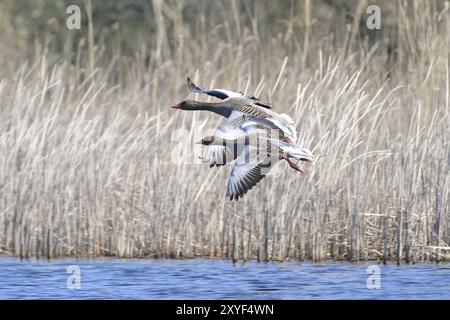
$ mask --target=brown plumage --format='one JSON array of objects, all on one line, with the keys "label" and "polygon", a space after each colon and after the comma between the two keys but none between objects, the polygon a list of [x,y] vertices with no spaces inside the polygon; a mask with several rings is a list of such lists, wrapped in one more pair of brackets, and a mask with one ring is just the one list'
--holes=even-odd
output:
[{"label": "brown plumage", "polygon": [[[294,157],[282,147],[287,144],[270,138],[269,131],[261,130],[259,134],[242,137],[238,139],[229,140],[214,136],[209,136],[202,139],[200,143],[210,148],[219,148],[224,161],[220,164],[214,163],[209,166],[215,166],[223,165],[235,159],[237,159],[232,169],[228,182],[227,191],[226,195],[232,200],[237,200],[242,197],[260,181],[262,180],[276,162],[283,159],[287,161],[292,168],[303,173],[303,169],[294,164],[288,157]],[[312,161],[312,155],[306,151],[297,150],[303,156],[295,156],[301,161]]]}]

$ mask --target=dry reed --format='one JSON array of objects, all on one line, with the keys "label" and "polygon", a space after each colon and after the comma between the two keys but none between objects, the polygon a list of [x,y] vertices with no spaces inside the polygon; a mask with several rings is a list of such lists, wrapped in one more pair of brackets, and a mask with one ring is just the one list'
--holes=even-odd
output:
[{"label": "dry reed", "polygon": [[[201,256],[234,259],[283,260],[293,258],[319,260],[329,258],[356,261],[371,259],[413,262],[448,260],[450,256],[449,145],[449,14],[426,2],[396,2],[398,21],[394,50],[382,38],[373,42],[358,37],[358,23],[344,25],[323,38],[315,29],[313,1],[305,1],[306,9],[300,20],[285,21],[288,32],[267,38],[259,31],[264,10],[255,3],[249,23],[243,23],[234,1],[217,12],[217,27],[209,29],[204,23],[206,13],[200,13],[194,31],[183,27],[182,8],[168,2],[152,1],[157,27],[155,44],[140,46],[132,59],[119,53],[108,59],[99,41],[94,44],[92,13],[89,13],[89,42],[82,41],[74,55],[57,60],[45,46],[37,47],[34,62],[21,62],[16,72],[0,79],[0,251],[24,257],[95,256],[184,258]],[[272,101],[276,111],[289,113],[295,120],[300,134],[299,142],[313,150],[317,160],[301,176],[282,163],[240,202],[229,202],[225,197],[226,179],[231,167],[209,169],[206,165],[172,162],[172,148],[183,146],[188,158],[196,156],[199,150],[191,150],[196,125],[207,119],[211,129],[220,119],[214,115],[175,111],[168,107],[189,95],[184,81],[188,74],[202,86],[216,86],[255,93]],[[183,139],[176,140],[173,131],[180,128],[186,129]],[[304,37],[292,30],[305,30]],[[413,19],[407,10],[415,10]]]}]

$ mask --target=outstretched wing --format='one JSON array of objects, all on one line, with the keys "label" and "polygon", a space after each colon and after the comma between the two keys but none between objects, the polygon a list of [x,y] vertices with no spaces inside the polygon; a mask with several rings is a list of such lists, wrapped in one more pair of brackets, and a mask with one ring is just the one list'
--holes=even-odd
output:
[{"label": "outstretched wing", "polygon": [[226,127],[231,132],[233,128],[235,132],[237,128],[246,135],[254,134],[255,130],[260,134],[262,128],[272,131],[271,138],[275,138],[282,139],[283,137],[287,137],[294,141],[297,139],[297,132],[293,122],[286,121],[283,116],[289,117],[285,114],[280,115],[273,112],[267,113],[255,108],[246,108],[245,106],[233,111],[228,119],[217,129],[221,131]]},{"label": "outstretched wing", "polygon": [[219,89],[205,90],[202,89],[193,83],[193,82],[188,76],[187,81],[188,88],[192,91],[190,92],[197,93],[206,94],[212,96],[213,96],[222,100],[232,97],[245,97],[251,100],[256,104],[262,107],[267,108],[271,108],[270,104],[266,102],[262,102],[257,98],[253,96],[251,97],[244,96],[241,92],[236,92],[228,90],[223,89]]},{"label": "outstretched wing", "polygon": [[187,80],[187,84],[189,89],[194,93],[198,93],[210,95],[223,100],[228,98],[231,97],[243,97],[243,94],[223,89],[204,90],[195,85],[192,80],[188,77]]},{"label": "outstretched wing", "polygon": [[285,114],[280,114],[273,111],[260,108],[257,106],[245,105],[241,107],[239,111],[250,115],[255,117],[251,119],[247,119],[247,121],[251,120],[251,121],[260,123],[269,126],[273,129],[278,129],[282,131],[283,135],[289,137],[291,140],[296,141],[298,136],[297,131],[295,127],[295,123],[289,115]]},{"label": "outstretched wing", "polygon": [[270,156],[270,143],[266,138],[258,139],[257,144],[247,144],[235,163],[231,172],[228,182],[226,196],[233,200],[233,199],[237,200],[242,197],[260,181],[264,178],[275,162],[278,161],[278,158]]}]

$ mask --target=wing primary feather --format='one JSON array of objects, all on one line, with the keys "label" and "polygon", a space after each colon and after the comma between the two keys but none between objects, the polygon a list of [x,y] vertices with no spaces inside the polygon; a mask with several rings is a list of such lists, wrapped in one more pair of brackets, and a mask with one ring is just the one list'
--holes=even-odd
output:
[{"label": "wing primary feather", "polygon": [[203,90],[193,83],[193,82],[188,76],[187,78],[187,83],[188,87],[192,92],[197,93],[203,93]]}]

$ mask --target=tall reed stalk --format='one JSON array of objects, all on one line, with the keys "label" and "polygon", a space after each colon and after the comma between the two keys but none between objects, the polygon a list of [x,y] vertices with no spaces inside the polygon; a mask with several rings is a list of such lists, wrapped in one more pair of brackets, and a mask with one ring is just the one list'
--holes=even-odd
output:
[{"label": "tall reed stalk", "polygon": [[[0,251],[24,257],[95,256],[184,258],[202,256],[217,258],[272,260],[300,259],[361,261],[370,259],[420,262],[448,260],[450,256],[449,179],[450,158],[449,79],[449,14],[425,2],[398,1],[397,39],[385,34],[375,42],[358,37],[358,23],[343,25],[332,32],[334,24],[329,22],[329,36],[323,36],[314,26],[314,15],[318,10],[313,1],[303,1],[306,9],[301,19],[286,21],[292,32],[270,38],[265,37],[264,7],[246,8],[251,19],[245,20],[238,14],[245,3],[236,0],[216,11],[214,28],[208,28],[206,13],[200,12],[192,30],[183,26],[183,7],[153,0],[156,41],[137,46],[133,60],[121,55],[120,49],[109,59],[100,40],[94,44],[92,11],[89,15],[89,40],[80,42],[74,56],[56,56],[43,45],[37,45],[33,61],[13,61],[17,69],[0,81]],[[188,97],[185,76],[190,76],[202,86],[215,86],[255,93],[272,101],[274,110],[288,113],[296,120],[300,144],[310,148],[316,156],[314,164],[307,167],[305,175],[300,175],[281,163],[239,202],[230,202],[225,197],[226,180],[231,168],[211,168],[191,161],[200,153],[193,145],[194,134],[201,128],[214,128],[221,119],[214,115],[172,110],[169,105]],[[172,154],[183,154],[179,164],[173,161]],[[361,16],[364,8],[357,6],[355,15]],[[180,138],[176,138],[176,129],[184,129]]]}]

